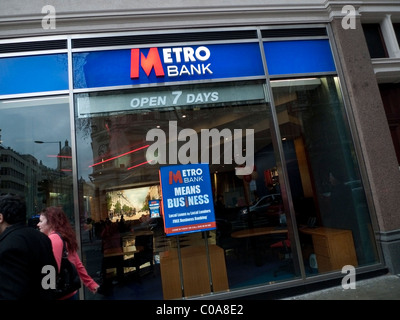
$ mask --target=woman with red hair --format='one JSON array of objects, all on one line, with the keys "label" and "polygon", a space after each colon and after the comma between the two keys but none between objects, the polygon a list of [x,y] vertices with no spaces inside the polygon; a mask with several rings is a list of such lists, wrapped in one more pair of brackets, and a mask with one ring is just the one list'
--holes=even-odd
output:
[{"label": "woman with red hair", "polygon": [[[61,207],[52,206],[45,209],[41,212],[38,225],[37,225],[40,231],[48,236],[52,243],[53,252],[58,266],[58,271],[60,268],[63,250],[63,239],[65,242],[68,253],[68,260],[74,264],[83,283],[92,293],[97,293],[99,286],[88,274],[77,253],[78,245],[75,233],[66,215]],[[78,300],[78,289],[76,291],[60,299],[62,300]]]}]

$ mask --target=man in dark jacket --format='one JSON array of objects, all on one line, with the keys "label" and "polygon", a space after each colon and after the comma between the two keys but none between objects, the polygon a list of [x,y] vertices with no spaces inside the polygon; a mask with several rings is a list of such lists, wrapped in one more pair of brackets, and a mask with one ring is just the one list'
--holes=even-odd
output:
[{"label": "man in dark jacket", "polygon": [[26,205],[23,199],[14,195],[8,194],[0,196],[0,300],[46,300],[53,299],[53,293],[51,289],[47,289],[42,286],[42,279],[47,276],[48,272],[42,273],[43,266],[54,266],[56,269],[56,262],[53,255],[52,246],[49,237],[26,224]]}]

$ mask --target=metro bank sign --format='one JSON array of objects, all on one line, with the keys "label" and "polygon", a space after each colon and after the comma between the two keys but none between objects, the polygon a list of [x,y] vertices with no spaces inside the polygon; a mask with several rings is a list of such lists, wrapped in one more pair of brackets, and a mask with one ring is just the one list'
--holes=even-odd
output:
[{"label": "metro bank sign", "polygon": [[210,174],[209,165],[204,163],[197,164],[175,165],[161,167],[159,172],[161,188],[164,223],[164,230],[167,235],[176,235],[182,233],[187,233],[211,230],[215,230],[216,226]]},{"label": "metro bank sign", "polygon": [[211,67],[211,63],[205,63],[210,59],[211,53],[209,49],[205,46],[201,46],[196,48],[190,47],[183,47],[165,48],[161,49],[163,60],[162,62],[158,48],[150,48],[147,57],[138,49],[131,49],[131,79],[138,79],[140,74],[139,66],[143,69],[148,77],[153,69],[157,77],[165,77],[165,69],[168,77],[179,77],[183,75],[193,76],[194,75],[198,75],[213,74]]},{"label": "metro bank sign", "polygon": [[159,83],[221,79],[229,79],[251,77],[264,77],[264,72],[259,44],[255,43],[225,44],[218,44],[191,46],[137,48],[74,53],[73,57],[74,65],[74,88],[80,88],[109,87],[114,86]]}]

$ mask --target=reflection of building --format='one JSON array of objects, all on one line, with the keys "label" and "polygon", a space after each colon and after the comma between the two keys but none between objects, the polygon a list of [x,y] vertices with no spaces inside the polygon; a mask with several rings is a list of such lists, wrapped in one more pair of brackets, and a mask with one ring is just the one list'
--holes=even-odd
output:
[{"label": "reflection of building", "polygon": [[65,145],[61,150],[61,154],[56,155],[62,168],[52,169],[44,165],[31,155],[23,155],[10,148],[5,148],[0,145],[0,188],[3,193],[13,193],[23,195],[26,199],[28,211],[28,216],[36,213],[41,210],[44,206],[59,204],[67,186],[66,175],[71,175],[72,169],[72,153],[71,149],[68,145],[68,141],[65,141]]},{"label": "reflection of building", "polygon": [[[154,125],[153,121],[141,121],[139,124],[137,120],[127,115],[111,121],[110,119],[104,120],[100,118],[92,120],[92,128],[91,135],[93,147],[93,172],[90,177],[96,185],[101,186],[103,182],[111,179],[122,178],[124,177],[127,184],[139,183],[143,182],[148,183],[148,181],[157,181],[158,176],[149,176],[150,173],[144,167],[140,166],[132,170],[128,169],[132,166],[140,164],[146,161],[145,153],[146,149],[142,147],[148,144],[143,137],[141,130],[133,130],[130,126],[133,120],[139,128],[149,127],[149,131]],[[128,141],[139,141],[138,144],[133,145]]]},{"label": "reflection of building", "polygon": [[94,201],[95,195],[93,185],[90,181],[86,182],[82,177],[78,182],[78,188],[80,193],[85,194],[84,198],[80,203],[80,218],[83,223],[88,218],[92,218],[93,220],[98,221],[105,218],[101,216],[99,207],[97,206],[97,202]]},{"label": "reflection of building", "polygon": [[33,214],[40,208],[40,204],[36,202],[38,192],[37,187],[40,180],[41,165],[38,163],[37,159],[29,155],[22,155],[10,148],[5,148],[0,145],[0,188],[3,193],[13,193],[25,196],[27,204],[28,215]]},{"label": "reflection of building", "polygon": [[68,144],[67,139],[64,145],[61,149],[59,154],[57,154],[57,169],[51,169],[43,165],[40,165],[40,172],[39,174],[40,178],[38,182],[40,192],[39,196],[42,200],[42,205],[38,205],[40,210],[42,206],[59,205],[71,201],[65,198],[69,193],[70,182],[72,171],[72,151]]},{"label": "reflection of building", "polygon": [[65,144],[64,145],[61,149],[60,153],[58,156],[59,161],[58,162],[58,166],[59,164],[58,170],[70,175],[72,174],[72,150],[70,146],[69,145],[68,140],[65,140]]}]

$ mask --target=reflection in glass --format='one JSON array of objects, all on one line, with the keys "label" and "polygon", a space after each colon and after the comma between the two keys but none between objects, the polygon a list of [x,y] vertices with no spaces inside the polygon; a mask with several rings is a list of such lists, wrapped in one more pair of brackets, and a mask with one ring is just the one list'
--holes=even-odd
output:
[{"label": "reflection in glass", "polygon": [[[134,237],[144,230],[154,232],[154,259],[155,277],[146,275],[146,266],[140,268],[139,272],[125,268],[121,286],[116,266],[103,269],[102,276],[110,291],[108,299],[153,299],[176,298],[204,293],[238,289],[258,284],[263,285],[294,277],[290,250],[282,240],[287,240],[287,227],[282,216],[285,212],[280,194],[280,185],[271,133],[271,121],[269,103],[265,101],[263,84],[259,82],[235,82],[216,85],[203,84],[172,87],[84,93],[75,95],[78,169],[81,210],[95,222],[99,242],[104,243],[101,233],[106,223],[118,224],[122,218],[128,226],[122,237]],[[166,159],[166,164],[182,163],[189,158],[204,162],[204,157],[208,158],[215,201],[222,196],[222,206],[216,206],[217,229],[207,232],[200,232],[170,237],[164,234],[162,219],[149,219],[148,200],[160,198],[158,172],[160,165],[153,162]],[[207,279],[195,288],[186,282],[186,290],[181,293],[179,268],[170,268],[171,264],[177,263],[178,246],[185,257],[181,262],[192,264],[191,272],[200,272],[208,279],[207,252],[217,261],[218,269],[211,272],[215,285],[212,289]],[[233,154],[232,141],[234,130],[242,132],[242,157],[246,155],[246,130],[252,130],[254,146],[254,165],[250,174],[236,176],[234,168],[240,165],[234,161],[240,155]],[[155,128],[164,132],[166,144],[161,146],[156,152],[146,153],[156,141],[149,138],[148,133]],[[214,129],[221,135],[216,140],[211,139],[203,144],[201,131]],[[274,193],[273,198],[257,210],[252,211],[252,205],[260,199]],[[88,260],[88,264],[95,270],[101,271],[101,262]],[[257,234],[249,234],[249,228],[257,228]],[[148,190],[144,198],[140,193],[144,187]],[[130,256],[124,255],[119,265],[125,261]],[[132,205],[137,199],[144,199],[138,204]],[[219,156],[213,158],[213,149]],[[103,257],[108,257],[108,253],[103,251]],[[175,279],[172,284],[167,281],[171,278]],[[192,148],[194,140],[197,148]],[[226,277],[226,281],[218,281]],[[140,288],[140,294],[135,293]]]},{"label": "reflection in glass", "polygon": [[74,220],[72,194],[72,152],[69,144],[70,138],[69,109],[68,97],[55,96],[53,97],[29,98],[0,101],[0,126],[1,142],[0,146],[1,162],[1,183],[0,188],[1,192],[11,192],[25,196],[28,208],[28,218],[35,215],[47,206],[62,205],[72,222]]}]

